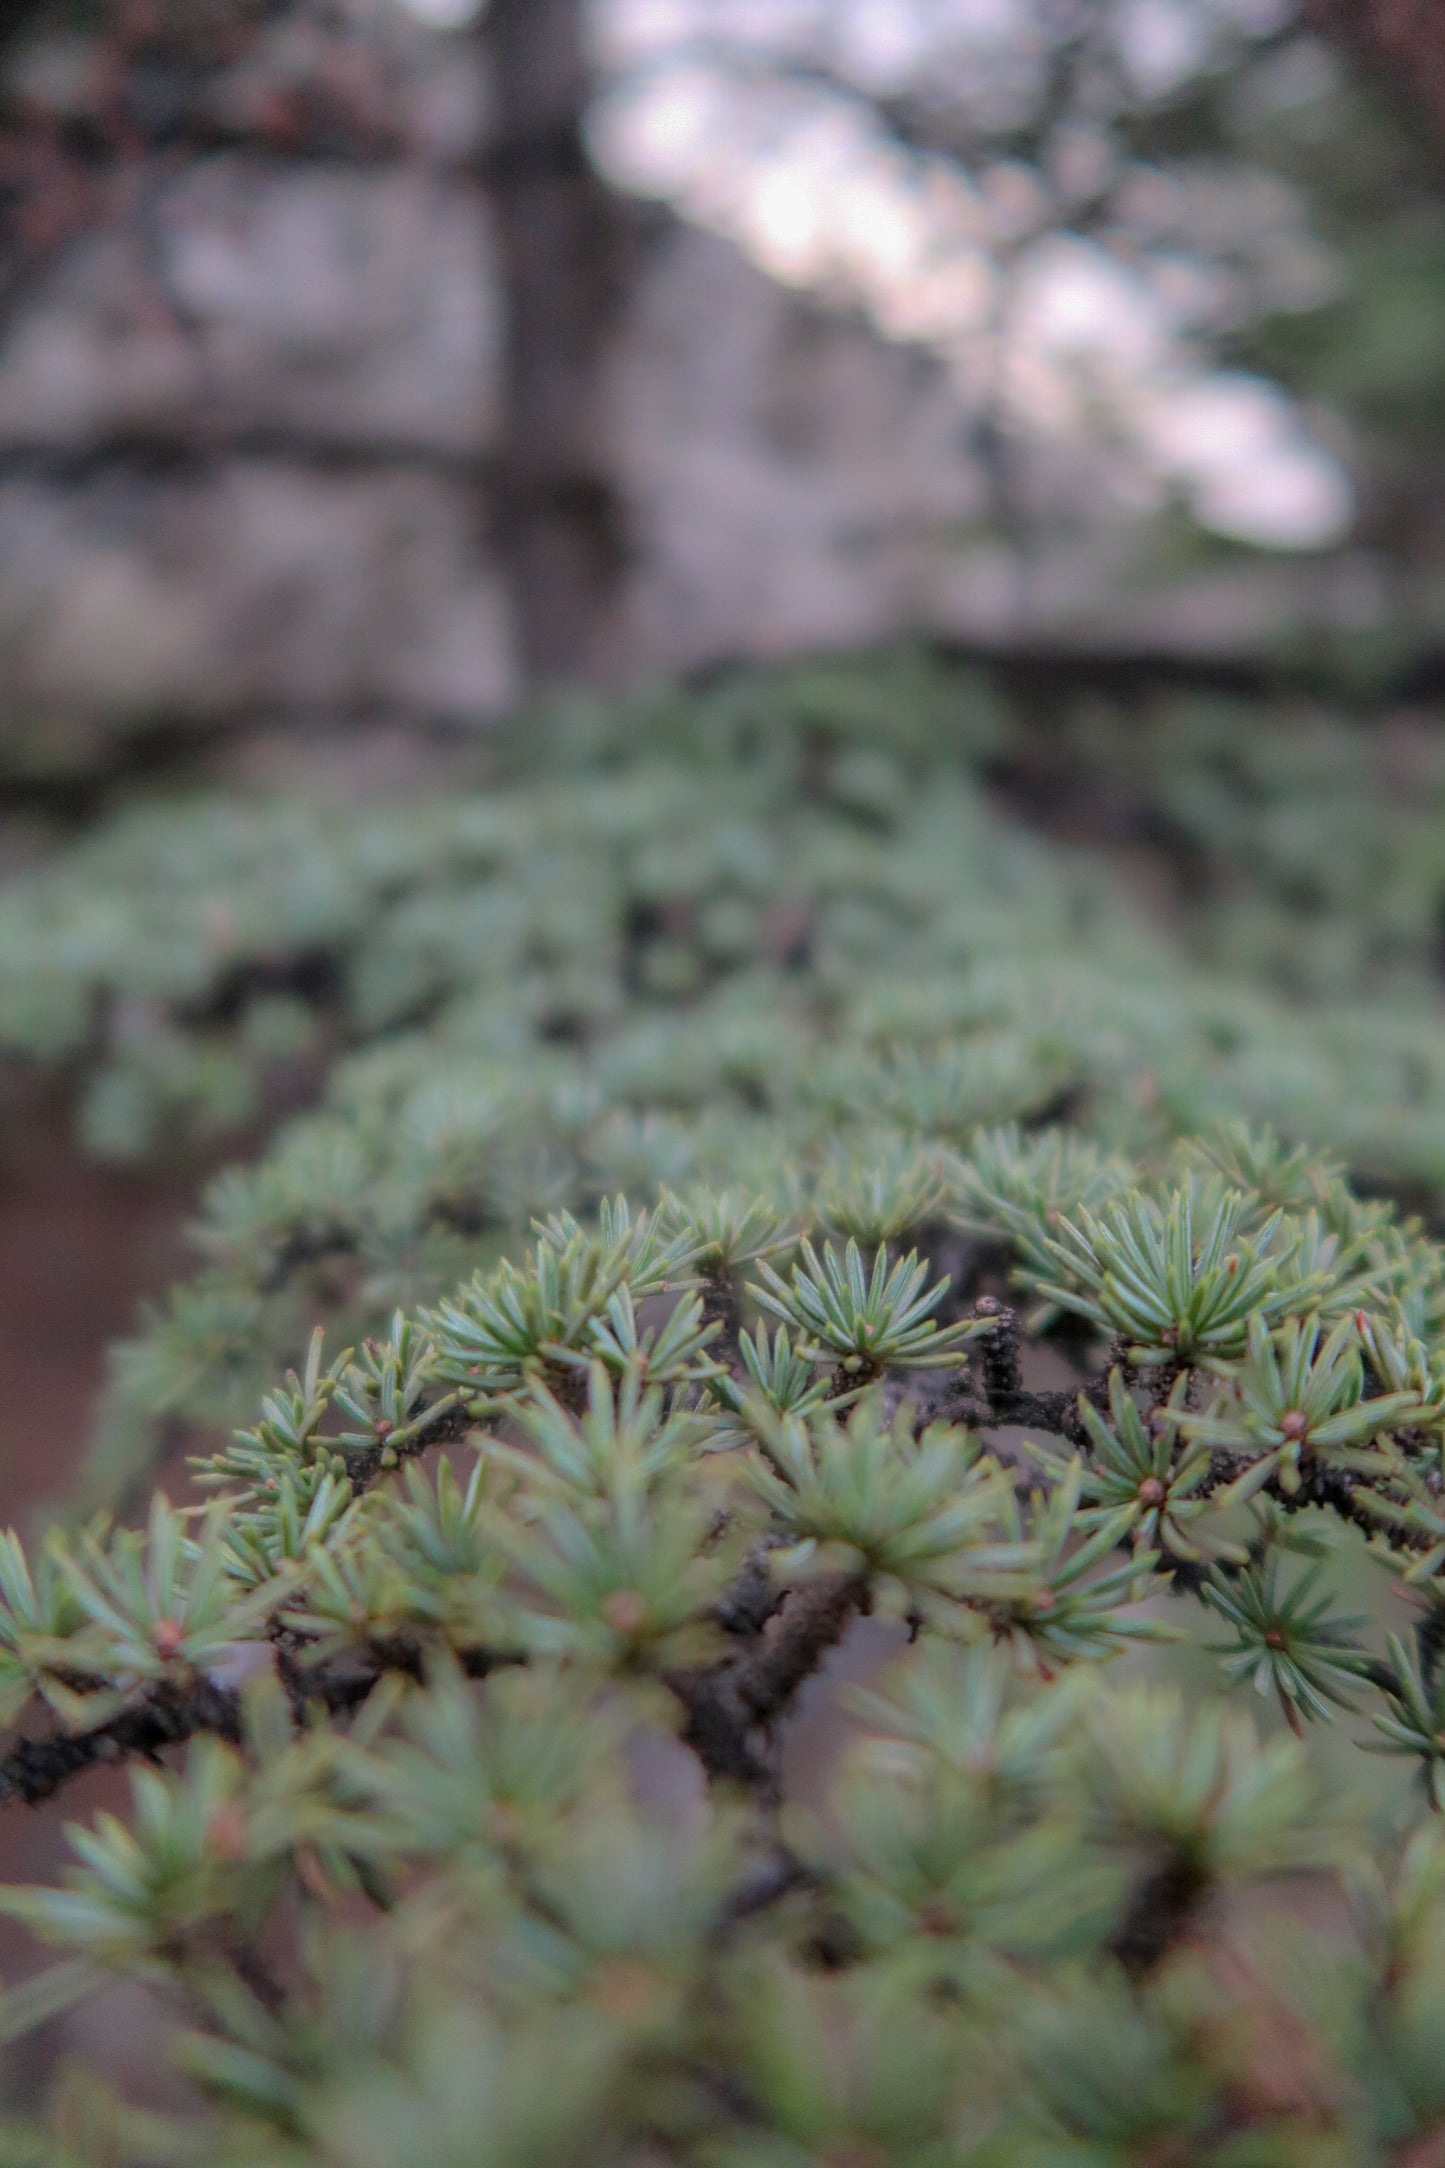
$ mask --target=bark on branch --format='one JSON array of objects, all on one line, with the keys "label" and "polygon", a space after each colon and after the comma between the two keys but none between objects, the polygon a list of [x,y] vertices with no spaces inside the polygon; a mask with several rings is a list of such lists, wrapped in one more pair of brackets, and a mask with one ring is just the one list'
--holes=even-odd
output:
[{"label": "bark on branch", "polygon": [[[242,1739],[242,1701],[237,1689],[204,1679],[149,1688],[109,1721],[83,1733],[60,1732],[13,1741],[0,1758],[0,1806],[42,1804],[89,1770],[134,1759],[151,1759],[198,1736],[212,1735],[237,1745]],[[420,1644],[372,1653],[350,1653],[324,1664],[304,1667],[291,1652],[278,1645],[277,1668],[298,1720],[309,1703],[318,1703],[334,1716],[357,1709],[387,1671],[399,1671],[420,1679],[424,1668]],[[478,1651],[458,1657],[468,1676],[481,1677],[517,1659],[494,1651]]]},{"label": "bark on branch", "polygon": [[772,1730],[802,1686],[868,1605],[868,1578],[862,1572],[839,1570],[794,1587],[758,1632],[741,1650],[714,1663],[671,1674],[668,1682],[686,1712],[685,1739],[699,1757],[709,1777],[730,1779],[756,1790],[770,1791],[776,1778],[771,1759]]},{"label": "bark on branch", "polygon": [[497,542],[510,582],[523,672],[536,682],[595,682],[608,676],[616,634],[616,592],[626,553],[623,512],[604,420],[607,369],[627,281],[628,215],[591,165],[583,132],[590,88],[581,0],[493,0],[479,27],[502,131],[493,149],[493,202],[505,298],[504,405],[497,491]]}]

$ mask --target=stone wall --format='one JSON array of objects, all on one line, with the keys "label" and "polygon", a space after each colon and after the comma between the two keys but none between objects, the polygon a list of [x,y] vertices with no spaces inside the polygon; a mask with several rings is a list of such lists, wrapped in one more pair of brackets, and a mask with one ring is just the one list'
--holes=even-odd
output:
[{"label": "stone wall", "polygon": [[[408,76],[415,110],[405,155],[264,154],[221,128],[203,156],[160,155],[12,301],[0,341],[0,757],[23,762],[127,731],[351,719],[482,724],[517,692],[505,589],[492,546],[490,476],[499,423],[500,308],[484,183],[485,97],[452,48],[446,67],[429,47]],[[938,365],[768,280],[729,245],[657,212],[638,211],[637,271],[606,403],[629,522],[620,650],[625,673],[876,640],[914,627],[986,641],[1109,639],[1210,648],[1270,636],[1314,607],[1293,571],[1248,566],[1151,589],[1136,523],[1114,514],[1084,453],[1051,448],[1053,482],[1076,512],[1036,554],[1027,582],[988,530],[986,494],[964,410]]]}]

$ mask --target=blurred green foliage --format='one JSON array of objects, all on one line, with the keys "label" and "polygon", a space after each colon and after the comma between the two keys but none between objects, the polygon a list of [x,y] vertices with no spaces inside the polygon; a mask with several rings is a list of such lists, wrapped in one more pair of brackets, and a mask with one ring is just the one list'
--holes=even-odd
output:
[{"label": "blurred green foliage", "polygon": [[[1437,1822],[1445,1767],[1445,1554],[1438,1503],[1445,1432],[1445,1252],[1391,1206],[1361,1201],[1331,1164],[1243,1130],[1168,1146],[1155,1164],[1112,1162],[1113,1204],[1060,1206],[1063,1169],[1100,1170],[1083,1143],[1010,1130],[958,1151],[936,1139],[886,1215],[912,1250],[830,1237],[815,1202],[733,1189],[538,1221],[532,1246],[328,1362],[321,1338],[231,1443],[197,1463],[209,1506],[153,1505],[144,1531],[97,1521],[0,1550],[0,1674],[12,1727],[0,1755],[0,1803],[45,1798],[91,1765],[185,1745],[183,1760],[134,1775],[130,1808],[70,1828],[74,1861],[59,1887],[0,1887],[0,1907],[57,1956],[0,1999],[0,2033],[16,2038],[120,1978],[162,1991],[193,2105],[162,2118],[66,2080],[49,2114],[0,2125],[2,2157],[61,2166],[104,2132],[104,2159],[364,2168],[409,2150],[426,2163],[719,2162],[1415,2162],[1445,2130],[1445,1858]],[[790,1717],[829,1655],[871,1616],[875,1672],[820,1770],[789,1765]],[[1312,1730],[1340,1719],[1414,1781],[1340,1786],[1312,1749]],[[1184,1641],[1219,1668],[1202,1700],[1112,1661]],[[1069,1383],[1040,1392],[1025,1380],[1045,1350]],[[1267,1731],[1221,1697],[1251,1687]]]},{"label": "blurred green foliage", "polygon": [[[78,1828],[64,1886],[0,1891],[0,1905],[57,1954],[0,2004],[16,2035],[121,1976],[165,1995],[195,2112],[137,2115],[77,2074],[34,2121],[0,2125],[0,2156],[43,2163],[439,2161],[1092,2163],[1414,2161],[1440,2140],[1444,1608],[1445,1254],[1430,1235],[1445,1177],[1436,939],[1442,864],[1428,742],[1248,703],[1075,704],[1046,731],[972,673],[906,658],[742,678],[626,706],[575,703],[497,734],[466,776],[380,804],[172,798],[108,816],[0,900],[0,1024],[12,1068],[67,1080],[92,1147],[155,1157],[261,1113],[288,1071],[321,1099],[207,1192],[200,1270],[122,1353],[94,1487],[115,1492],[189,1431],[207,1506],[154,1502],[142,1529],[98,1517],[0,1548],[0,1799],[42,1799],[95,1763],[146,1756],[129,1811]],[[886,1660],[833,1762],[801,1781],[788,1756],[798,1698],[865,1613]],[[1165,922],[1152,927],[1089,829],[1129,840]],[[1367,1784],[1317,1743],[1330,1730],[1382,1753]],[[1257,1695],[1263,1736],[1221,1694]]]},{"label": "blurred green foliage", "polygon": [[[1340,1156],[1358,1178],[1433,1205],[1445,1183],[1445,1055],[1434,966],[1445,875],[1445,804],[1428,768],[1399,782],[1387,746],[1344,718],[1174,697],[1139,710],[1082,700],[1049,727],[1011,710],[979,673],[907,657],[728,678],[709,690],[611,706],[579,702],[500,731],[453,784],[362,805],[288,797],[177,798],[120,811],[0,894],[0,1038],[13,1072],[52,1068],[72,1082],[92,1149],[152,1157],[263,1114],[278,1081],[306,1079],[320,1105],[285,1124],[258,1161],[214,1181],[197,1230],[202,1267],[120,1359],[108,1444],[114,1474],[144,1455],[154,1413],[232,1421],[321,1316],[349,1335],[436,1294],[547,1211],[590,1213],[609,1192],[741,1183],[785,1213],[805,1193],[837,1235],[896,1241],[937,1186],[930,1151],[970,1146],[997,1123],[1067,1120],[1103,1157],[1071,1143],[1054,1172],[1062,1203],[1096,1202],[1118,1184],[1113,1152],[1146,1151],[1240,1114]],[[1021,805],[1072,834],[1102,827],[1136,840],[1158,905],[1153,929],[1102,852],[1038,834],[1008,808]],[[1066,804],[1040,799],[1040,776],[1071,776]]]}]

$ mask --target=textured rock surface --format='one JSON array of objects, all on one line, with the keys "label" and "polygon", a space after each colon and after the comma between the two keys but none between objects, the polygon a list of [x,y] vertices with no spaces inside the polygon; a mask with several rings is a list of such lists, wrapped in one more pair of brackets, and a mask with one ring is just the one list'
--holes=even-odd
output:
[{"label": "textured rock surface", "polygon": [[[146,265],[124,229],[89,239],[42,281],[0,349],[0,705],[33,715],[99,708],[120,719],[210,720],[248,710],[404,711],[458,719],[495,710],[513,691],[506,615],[487,541],[487,469],[497,424],[497,303],[483,198],[464,179],[409,167],[349,171],[223,155],[157,186]],[[886,634],[926,610],[936,538],[983,509],[958,406],[939,371],[770,283],[726,244],[663,220],[653,222],[615,372],[615,446],[634,520],[626,656],[632,668]]]},{"label": "textured rock surface", "polygon": [[[160,151],[112,187],[100,211],[11,298],[0,347],[0,764],[86,762],[112,733],[274,721],[483,722],[516,695],[516,642],[494,543],[503,325],[485,183],[486,100],[468,49],[412,34],[398,51],[381,134],[370,149],[259,150],[246,75],[221,75],[202,153]],[[1347,623],[1351,597],[1321,597],[1317,567],[1253,563],[1179,577],[1114,491],[1097,453],[1055,441],[1023,455],[1038,485],[1028,579],[993,534],[971,417],[941,365],[770,281],[727,242],[641,209],[631,305],[616,345],[606,413],[623,504],[625,571],[614,656],[621,677],[736,655],[866,643],[915,628],[998,642],[1259,648],[1318,610]],[[35,93],[64,108],[64,70]]]}]

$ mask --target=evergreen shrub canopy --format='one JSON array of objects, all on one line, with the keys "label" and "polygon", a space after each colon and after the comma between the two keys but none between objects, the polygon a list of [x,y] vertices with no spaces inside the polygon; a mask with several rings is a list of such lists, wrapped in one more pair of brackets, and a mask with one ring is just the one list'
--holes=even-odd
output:
[{"label": "evergreen shrub canopy", "polygon": [[[163,2123],[73,2086],[28,2157],[73,2160],[102,2128],[111,2158],[269,2164],[625,2162],[1417,2162],[1445,2134],[1445,1513],[1445,1252],[1318,1158],[1236,1131],[1134,1166],[1065,1131],[1002,1129],[972,1147],[858,1171],[846,1209],[700,1189],[538,1222],[531,1245],[353,1349],[311,1355],[198,1471],[207,1504],[154,1503],[143,1529],[97,1522],[0,1555],[0,1794],[35,1802],[98,1762],[184,1751],[133,1776],[131,1814],[75,1827],[64,1885],[0,1893],[57,1960],[0,2003],[14,2034],[122,1975],[166,1993],[198,2107]],[[799,1756],[790,1720],[832,1651],[869,1632],[874,1669],[836,1752]],[[1369,1795],[1310,1752],[1310,1733],[1335,1718],[1410,1780]],[[1185,1659],[1216,1673],[1199,1702]]]},{"label": "evergreen shrub canopy", "polygon": [[[193,2105],[162,2117],[73,2078],[45,2122],[0,2124],[0,2159],[337,2168],[627,2164],[1156,2168],[1168,2163],[1426,2167],[1445,2146],[1445,1252],[1437,1242],[1445,1055],[1425,931],[1391,892],[1367,926],[1376,960],[1320,1003],[1267,940],[1250,961],[1146,931],[1097,864],[1005,825],[985,796],[1003,726],[983,695],[907,669],[732,685],[682,707],[574,712],[495,746],[486,787],[371,811],[185,803],[120,815],[0,904],[0,1033],[11,1052],[72,1069],[93,1143],[139,1150],[241,1113],[281,1054],[330,1064],[322,1104],[209,1193],[203,1269],[126,1353],[107,1478],[134,1478],[155,1443],[189,1435],[198,1490],[0,1546],[0,1802],[41,1802],[100,1765],[133,1762],[130,1809],[76,1825],[63,1886],[0,1893],[54,1961],[0,1998],[0,2029],[16,2037],[122,1977],[161,1996]],[[1253,903],[1271,927],[1304,902],[1266,852]],[[1215,717],[1182,742],[1181,770],[1219,780]],[[1329,838],[1334,791],[1300,801]]]},{"label": "evergreen shrub canopy", "polygon": [[[1339,1155],[1357,1178],[1434,1208],[1445,1190],[1445,1049],[1434,970],[1445,883],[1445,813],[1432,789],[1388,790],[1366,732],[1282,708],[1177,698],[1137,714],[1083,700],[1042,732],[977,674],[907,658],[726,679],[709,691],[611,707],[576,705],[495,733],[455,786],[357,806],[291,795],[172,798],[122,809],[0,894],[0,1054],[15,1068],[57,1064],[76,1082],[82,1133],[98,1151],[158,1156],[258,1114],[278,1074],[324,1079],[317,1110],[288,1122],[259,1161],[214,1183],[198,1229],[201,1267],[121,1358],[100,1480],[115,1487],[154,1453],[154,1416],[233,1424],[321,1318],[350,1339],[526,1240],[532,1216],[692,1183],[741,1184],[791,1211],[805,1192],[838,1233],[853,1231],[852,1185],[901,1180],[921,1148],[959,1148],[988,1126],[1063,1118],[1107,1149],[1146,1153],[1240,1115]],[[1105,863],[1001,817],[990,779],[1030,780],[1043,758],[1163,840],[1176,936],[1150,930]]]}]

